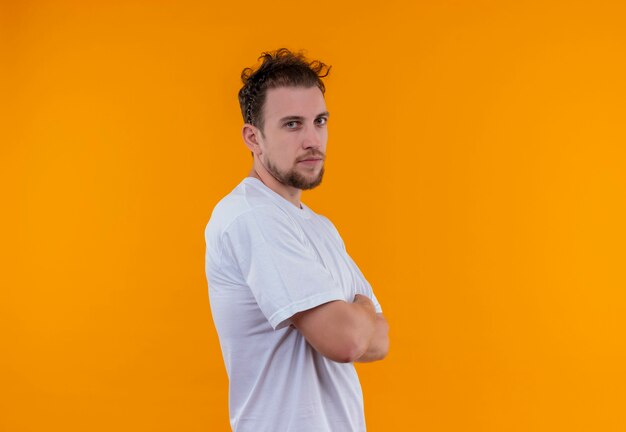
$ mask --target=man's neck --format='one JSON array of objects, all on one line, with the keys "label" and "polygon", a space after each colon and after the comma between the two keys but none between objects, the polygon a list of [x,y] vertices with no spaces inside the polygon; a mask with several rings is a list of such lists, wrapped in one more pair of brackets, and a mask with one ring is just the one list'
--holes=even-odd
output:
[{"label": "man's neck", "polygon": [[301,198],[302,190],[300,189],[285,185],[277,180],[268,172],[262,168],[260,169],[253,167],[249,173],[248,177],[256,178],[266,185],[269,188],[284,198],[299,209],[301,208]]}]

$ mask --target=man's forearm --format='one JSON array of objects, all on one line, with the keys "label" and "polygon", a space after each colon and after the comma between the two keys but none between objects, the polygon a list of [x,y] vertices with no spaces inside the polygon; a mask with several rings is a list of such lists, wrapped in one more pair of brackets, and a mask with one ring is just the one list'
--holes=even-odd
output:
[{"label": "man's forearm", "polygon": [[329,359],[339,362],[354,362],[364,354],[371,342],[376,326],[376,313],[372,301],[364,295],[356,295],[353,303],[347,303],[339,300],[330,302],[296,314],[292,318],[292,325],[302,333],[310,345],[318,352]]},{"label": "man's forearm", "polygon": [[370,341],[370,343],[365,353],[356,360],[358,362],[370,362],[383,359],[387,355],[389,347],[388,331],[389,327],[387,321],[381,314],[377,314],[374,332]]}]

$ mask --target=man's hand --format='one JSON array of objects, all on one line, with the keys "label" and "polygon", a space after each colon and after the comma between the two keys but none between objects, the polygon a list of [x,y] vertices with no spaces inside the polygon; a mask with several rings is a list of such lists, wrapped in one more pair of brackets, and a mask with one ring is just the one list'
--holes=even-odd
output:
[{"label": "man's hand", "polygon": [[376,313],[375,307],[371,299],[365,295],[360,294],[356,294],[354,299],[353,304],[361,307],[365,310],[367,314],[371,316],[375,319]]},{"label": "man's hand", "polygon": [[370,362],[380,360],[386,357],[389,349],[389,341],[388,334],[389,326],[384,316],[381,313],[376,316],[375,330],[367,350],[363,355],[356,360],[358,362]]}]

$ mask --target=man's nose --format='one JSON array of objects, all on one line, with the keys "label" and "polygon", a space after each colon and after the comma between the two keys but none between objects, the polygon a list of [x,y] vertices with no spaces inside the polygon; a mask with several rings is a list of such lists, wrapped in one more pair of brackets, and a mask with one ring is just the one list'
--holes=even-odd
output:
[{"label": "man's nose", "polygon": [[322,143],[321,133],[315,126],[311,126],[306,128],[304,137],[303,138],[303,148],[320,148]]}]

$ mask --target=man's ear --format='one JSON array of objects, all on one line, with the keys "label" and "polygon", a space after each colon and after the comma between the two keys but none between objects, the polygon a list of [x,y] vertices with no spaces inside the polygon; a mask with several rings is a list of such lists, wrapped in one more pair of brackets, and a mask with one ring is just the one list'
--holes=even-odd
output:
[{"label": "man's ear", "polygon": [[245,123],[242,129],[242,135],[244,142],[246,146],[252,153],[261,155],[261,151],[260,144],[258,139],[260,135],[260,130],[251,124]]}]

